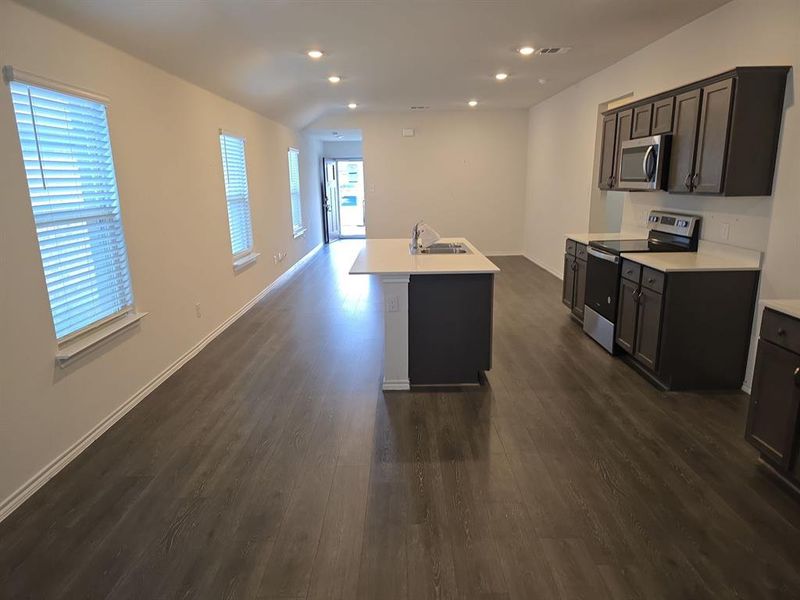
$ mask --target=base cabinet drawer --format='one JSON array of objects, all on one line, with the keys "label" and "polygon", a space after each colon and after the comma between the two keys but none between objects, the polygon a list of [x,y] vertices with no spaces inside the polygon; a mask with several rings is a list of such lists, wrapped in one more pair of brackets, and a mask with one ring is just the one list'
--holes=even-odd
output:
[{"label": "base cabinet drawer", "polygon": [[798,407],[800,403],[800,355],[762,338],[759,342],[756,360],[746,433],[746,439],[760,451],[765,458],[775,466],[787,470],[791,469],[798,437]]}]

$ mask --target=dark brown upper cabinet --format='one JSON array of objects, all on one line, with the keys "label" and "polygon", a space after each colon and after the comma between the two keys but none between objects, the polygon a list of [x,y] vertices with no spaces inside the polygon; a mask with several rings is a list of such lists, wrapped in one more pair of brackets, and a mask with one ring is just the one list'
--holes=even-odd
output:
[{"label": "dark brown upper cabinet", "polygon": [[668,183],[668,191],[687,193],[691,191],[693,173],[702,94],[701,89],[696,89],[677,96],[675,100],[675,114],[670,161]]},{"label": "dark brown upper cabinet", "polygon": [[695,166],[691,184],[693,192],[719,194],[722,190],[733,93],[734,79],[727,79],[715,84],[702,88],[703,98],[697,144]]},{"label": "dark brown upper cabinet", "polygon": [[615,150],[616,146],[617,114],[611,114],[603,117],[601,136],[601,149],[598,182],[599,188],[607,190],[613,187],[614,166]]},{"label": "dark brown upper cabinet", "polygon": [[651,135],[657,135],[672,133],[673,115],[673,111],[675,98],[671,96],[670,97],[654,102],[652,112],[652,122]]},{"label": "dark brown upper cabinet", "polygon": [[616,188],[618,185],[617,171],[619,167],[621,148],[622,143],[631,139],[633,116],[633,109],[623,111],[618,114],[617,125],[614,162],[613,165],[614,171],[612,179],[612,187]]},{"label": "dark brown upper cabinet", "polygon": [[[685,194],[712,194],[730,196],[756,196],[771,195],[782,117],[788,67],[738,67],[727,72],[656,95],[604,113],[604,132],[609,129],[612,117],[618,118],[616,135],[619,139],[619,119],[632,110],[632,138],[649,135],[672,134],[667,181],[667,191]],[[616,150],[612,159],[604,152],[611,142],[603,137],[602,158],[611,171],[601,183],[604,190],[613,188]],[[621,142],[618,138],[612,147],[617,148]]]},{"label": "dark brown upper cabinet", "polygon": [[635,139],[651,135],[651,119],[653,107],[651,103],[643,106],[638,107],[633,110],[633,121],[631,137]]}]

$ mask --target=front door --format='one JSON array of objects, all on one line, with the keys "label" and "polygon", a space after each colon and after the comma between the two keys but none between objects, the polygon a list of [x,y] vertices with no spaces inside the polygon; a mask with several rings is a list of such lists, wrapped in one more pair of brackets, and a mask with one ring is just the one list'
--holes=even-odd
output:
[{"label": "front door", "polygon": [[339,193],[338,182],[338,172],[337,161],[334,159],[323,159],[324,182],[323,185],[323,218],[325,230],[325,238],[328,243],[339,239],[341,234],[340,229]]}]

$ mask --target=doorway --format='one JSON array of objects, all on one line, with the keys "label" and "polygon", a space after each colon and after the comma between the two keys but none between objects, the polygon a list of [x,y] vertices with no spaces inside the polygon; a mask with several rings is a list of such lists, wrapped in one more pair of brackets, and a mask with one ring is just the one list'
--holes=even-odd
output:
[{"label": "doorway", "polygon": [[366,233],[365,212],[364,171],[362,159],[334,159],[324,158],[323,162],[324,182],[323,206],[325,221],[326,237],[328,242],[343,238],[364,238]]}]

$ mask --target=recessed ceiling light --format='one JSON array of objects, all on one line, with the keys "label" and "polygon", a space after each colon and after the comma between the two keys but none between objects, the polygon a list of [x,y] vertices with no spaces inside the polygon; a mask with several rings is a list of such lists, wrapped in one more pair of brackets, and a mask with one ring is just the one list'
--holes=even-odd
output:
[{"label": "recessed ceiling light", "polygon": [[495,79],[499,81],[502,81],[507,79],[508,78],[508,74],[503,72],[500,72],[495,75]]},{"label": "recessed ceiling light", "polygon": [[353,102],[348,104],[348,108],[352,110],[356,109],[358,106],[358,104]]},{"label": "recessed ceiling light", "polygon": [[310,58],[315,59],[319,59],[325,54],[320,50],[314,49],[308,51],[307,54]]},{"label": "recessed ceiling light", "polygon": [[468,105],[471,107],[475,107],[478,105],[478,101],[473,99],[468,102]]},{"label": "recessed ceiling light", "polygon": [[547,79],[543,78],[539,78],[538,81],[539,84],[543,85],[547,83]]},{"label": "recessed ceiling light", "polygon": [[330,83],[335,84],[339,83],[341,81],[341,77],[337,75],[333,75],[329,77],[328,80]]},{"label": "recessed ceiling light", "polygon": [[521,55],[526,56],[532,55],[535,51],[534,47],[528,46],[524,46],[520,48],[519,47],[518,51]]}]

